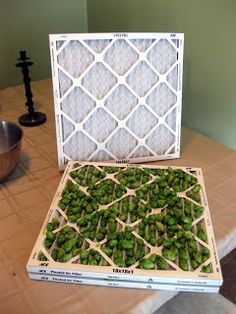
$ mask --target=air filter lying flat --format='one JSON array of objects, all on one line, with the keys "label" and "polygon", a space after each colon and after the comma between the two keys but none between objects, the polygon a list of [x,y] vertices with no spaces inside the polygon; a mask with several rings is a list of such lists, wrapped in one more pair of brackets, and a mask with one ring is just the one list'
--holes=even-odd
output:
[{"label": "air filter lying flat", "polygon": [[183,50],[183,34],[151,33],[111,33],[107,34],[82,34],[50,35],[51,58],[57,133],[57,141],[59,166],[62,170],[69,160],[103,161],[112,160],[119,160],[127,162],[139,162],[175,158],[179,157],[180,151],[180,138],[182,86]]},{"label": "air filter lying flat", "polygon": [[75,283],[139,288],[144,289],[158,289],[184,291],[217,292],[222,282],[222,278],[205,190],[201,168],[165,167],[117,164],[113,163],[75,162],[70,161],[66,169],[27,265],[30,278],[41,280]]}]

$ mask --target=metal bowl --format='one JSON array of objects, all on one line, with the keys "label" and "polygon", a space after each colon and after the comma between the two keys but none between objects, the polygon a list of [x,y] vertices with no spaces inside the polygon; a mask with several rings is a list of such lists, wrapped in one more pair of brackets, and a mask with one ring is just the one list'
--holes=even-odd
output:
[{"label": "metal bowl", "polygon": [[21,128],[17,125],[13,123],[2,120],[0,120],[0,182],[4,181],[14,170],[16,167],[20,157],[21,147],[21,139],[22,141],[23,132]]}]

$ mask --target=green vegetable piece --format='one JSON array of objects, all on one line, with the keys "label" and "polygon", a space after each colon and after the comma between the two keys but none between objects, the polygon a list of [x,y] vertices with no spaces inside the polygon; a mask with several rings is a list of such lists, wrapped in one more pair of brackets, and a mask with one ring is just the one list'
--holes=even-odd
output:
[{"label": "green vegetable piece", "polygon": [[76,223],[78,219],[79,218],[75,215],[67,215],[68,219],[69,222],[72,223]]},{"label": "green vegetable piece", "polygon": [[195,260],[191,260],[191,265],[194,270],[198,268],[199,267],[199,263]]},{"label": "green vegetable piece", "polygon": [[140,261],[140,267],[141,269],[150,270],[155,269],[155,263],[154,263],[151,261],[147,259],[144,259]]},{"label": "green vegetable piece", "polygon": [[157,241],[155,237],[151,237],[153,238],[150,238],[149,243],[153,246],[155,246],[157,243]]},{"label": "green vegetable piece", "polygon": [[207,242],[207,237],[205,232],[203,228],[199,227],[198,226],[197,233],[197,237],[202,240],[202,241]]},{"label": "green vegetable piece", "polygon": [[119,267],[125,267],[125,263],[122,258],[118,258],[114,260],[114,263]]},{"label": "green vegetable piece", "polygon": [[201,271],[205,273],[212,273],[213,271],[212,272],[212,267],[209,265],[205,266],[203,266]]},{"label": "green vegetable piece", "polygon": [[188,246],[189,250],[192,251],[190,249],[195,250],[197,249],[197,244],[195,240],[193,239],[192,239],[188,241]]},{"label": "green vegetable piece", "polygon": [[199,264],[203,263],[202,262],[202,256],[200,251],[194,251],[191,255],[192,258]]},{"label": "green vegetable piece", "polygon": [[117,246],[118,242],[117,240],[113,239],[108,242],[109,247],[113,248]]},{"label": "green vegetable piece", "polygon": [[157,241],[157,246],[161,246],[163,243],[165,239],[163,238],[165,237],[160,237]]},{"label": "green vegetable piece", "polygon": [[202,248],[201,251],[202,258],[202,262],[204,262],[210,257],[210,253],[209,249],[205,248]]},{"label": "green vegetable piece", "polygon": [[148,259],[149,260],[154,263],[156,263],[156,254],[153,254],[149,256]]},{"label": "green vegetable piece", "polygon": [[81,226],[87,226],[87,221],[84,217],[82,218],[78,221],[78,225]]},{"label": "green vegetable piece", "polygon": [[107,247],[103,247],[102,250],[108,257],[111,257],[113,253],[113,250],[111,248]]},{"label": "green vegetable piece", "polygon": [[180,250],[179,251],[179,259],[184,260],[188,260],[189,256],[188,257],[188,253],[186,249],[182,249]]},{"label": "green vegetable piece", "polygon": [[189,270],[189,265],[187,260],[180,259],[179,262],[179,266],[182,270],[187,271]]},{"label": "green vegetable piece", "polygon": [[105,234],[100,232],[99,231],[96,235],[97,242],[98,240],[99,242],[103,240],[105,238]]},{"label": "green vegetable piece", "polygon": [[117,249],[116,251],[115,249],[114,255],[114,259],[120,259],[121,257],[121,260],[123,256],[123,252],[122,251]]},{"label": "green vegetable piece", "polygon": [[115,224],[115,220],[110,220],[108,223],[108,230],[111,232],[115,232],[117,227],[116,222]]},{"label": "green vegetable piece", "polygon": [[67,232],[65,236],[66,240],[76,239],[75,238],[77,237],[77,233],[74,231],[70,230],[68,233]]},{"label": "green vegetable piece", "polygon": [[136,263],[136,261],[135,257],[127,257],[125,261],[126,266],[128,267]]},{"label": "green vegetable piece", "polygon": [[203,213],[204,211],[204,207],[198,207],[194,209],[194,216],[196,219],[200,217]]},{"label": "green vegetable piece", "polygon": [[130,217],[131,223],[135,222],[137,220],[137,216],[133,214],[131,214]]},{"label": "green vegetable piece", "polygon": [[97,252],[96,252],[93,257],[93,259],[97,261],[98,262],[100,262],[101,258],[101,255]]},{"label": "green vegetable piece", "polygon": [[160,200],[162,199],[158,200],[157,201],[157,207],[159,208],[163,208],[166,204],[167,203],[166,200]]},{"label": "green vegetable piece", "polygon": [[145,250],[144,247],[138,247],[136,251],[135,252],[135,259],[138,260],[142,258],[145,254]]},{"label": "green vegetable piece", "polygon": [[133,249],[134,245],[133,241],[131,240],[122,240],[121,242],[122,248],[126,250],[127,249]]},{"label": "green vegetable piece", "polygon": [[71,253],[73,257],[79,255],[80,251],[81,251],[80,248],[76,247],[74,247],[71,252]]},{"label": "green vegetable piece", "polygon": [[90,265],[94,265],[94,266],[98,265],[98,261],[94,259],[91,259],[89,263]]},{"label": "green vegetable piece", "polygon": [[138,238],[136,240],[137,245],[140,246],[144,246],[144,241],[142,239]]},{"label": "green vegetable piece", "polygon": [[52,246],[53,242],[50,240],[46,238],[44,243],[46,248],[50,248]]},{"label": "green vegetable piece", "polygon": [[41,252],[39,255],[39,257],[38,257],[40,261],[47,261],[47,257]]},{"label": "green vegetable piece", "polygon": [[47,239],[52,242],[56,239],[56,235],[51,231],[47,231],[46,234],[46,239]]},{"label": "green vegetable piece", "polygon": [[59,249],[55,248],[54,248],[51,253],[51,256],[56,262],[58,258]]},{"label": "green vegetable piece", "polygon": [[201,187],[199,184],[196,184],[193,188],[193,193],[198,193],[200,191]]},{"label": "green vegetable piece", "polygon": [[192,223],[187,223],[189,224],[183,224],[183,229],[186,231],[190,231],[192,226]]},{"label": "green vegetable piece", "polygon": [[164,248],[162,251],[162,253],[163,257],[171,261],[175,261],[177,256],[177,254],[176,250],[173,250]]},{"label": "green vegetable piece", "polygon": [[191,224],[192,223],[192,219],[190,217],[184,216],[182,218],[182,222],[185,224]]},{"label": "green vegetable piece", "polygon": [[81,259],[80,262],[80,263],[84,265],[88,265],[89,263],[89,261],[86,257],[85,259]]},{"label": "green vegetable piece", "polygon": [[163,270],[169,270],[169,264],[161,257],[157,255],[156,258],[156,262],[158,269]]},{"label": "green vegetable piece", "polygon": [[66,254],[65,252],[61,247],[58,251],[58,254],[57,261],[62,262],[64,263],[69,261],[71,259],[72,255],[70,254]]},{"label": "green vegetable piece", "polygon": [[84,240],[83,238],[78,238],[77,241],[76,246],[79,248],[81,248],[83,244]]},{"label": "green vegetable piece", "polygon": [[163,243],[163,247],[168,248],[170,248],[173,244],[173,240],[171,239],[166,239]]},{"label": "green vegetable piece", "polygon": [[82,250],[80,254],[80,258],[81,260],[86,259],[89,257],[90,251],[86,249],[85,249],[83,250]]},{"label": "green vegetable piece", "polygon": [[72,239],[68,241],[62,245],[62,249],[66,252],[64,253],[70,253],[72,249],[76,246],[77,242],[77,239]]}]

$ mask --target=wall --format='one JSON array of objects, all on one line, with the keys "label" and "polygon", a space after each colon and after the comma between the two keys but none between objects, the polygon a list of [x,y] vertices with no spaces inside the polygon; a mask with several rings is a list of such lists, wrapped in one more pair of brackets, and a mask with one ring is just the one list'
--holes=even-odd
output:
[{"label": "wall", "polygon": [[16,85],[22,83],[22,76],[19,68],[15,68],[16,59],[18,58],[20,50],[26,50],[34,63],[30,70],[30,75],[33,80],[47,78],[51,76],[49,48],[48,33],[55,33],[80,32],[87,32],[87,17],[86,0],[43,0],[39,1],[35,0],[10,0],[8,1],[0,0],[0,89],[6,87]]},{"label": "wall", "polygon": [[236,1],[230,0],[207,0],[203,1],[187,0],[98,0],[87,0],[88,14],[88,26],[90,32],[114,32],[118,31],[135,32],[146,32],[150,31],[159,32],[185,32],[184,79],[183,110],[183,124],[210,137],[215,140],[236,149],[236,90],[235,86],[236,60],[236,41],[235,37],[236,21],[235,15],[236,9]]}]

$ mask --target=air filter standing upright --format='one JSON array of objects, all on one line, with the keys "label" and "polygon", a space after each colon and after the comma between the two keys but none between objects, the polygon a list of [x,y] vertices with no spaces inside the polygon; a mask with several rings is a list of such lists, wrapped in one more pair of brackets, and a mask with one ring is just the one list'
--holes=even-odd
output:
[{"label": "air filter standing upright", "polygon": [[60,169],[64,169],[69,160],[104,161],[112,160],[129,163],[178,158],[180,154],[180,140],[182,93],[183,48],[184,34],[154,33],[108,33],[106,34],[78,34],[50,35],[51,58],[57,135],[58,160]]}]

